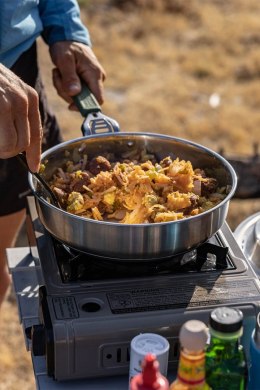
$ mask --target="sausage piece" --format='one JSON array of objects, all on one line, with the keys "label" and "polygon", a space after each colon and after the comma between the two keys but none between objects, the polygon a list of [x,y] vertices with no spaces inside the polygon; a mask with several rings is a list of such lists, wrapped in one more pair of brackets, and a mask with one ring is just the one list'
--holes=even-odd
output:
[{"label": "sausage piece", "polygon": [[109,161],[105,158],[101,156],[98,156],[94,158],[88,163],[87,168],[93,175],[96,175],[102,171],[108,171],[111,169],[111,165]]}]

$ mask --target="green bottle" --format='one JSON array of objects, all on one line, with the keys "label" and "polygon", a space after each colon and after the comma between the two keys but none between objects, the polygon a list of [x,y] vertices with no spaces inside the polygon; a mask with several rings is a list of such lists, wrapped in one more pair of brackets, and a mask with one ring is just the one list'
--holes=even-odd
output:
[{"label": "green bottle", "polygon": [[206,381],[213,390],[241,390],[246,389],[247,379],[247,365],[243,347],[239,341],[243,331],[243,314],[240,310],[229,307],[219,307],[211,312],[209,321],[210,341],[206,351]]}]

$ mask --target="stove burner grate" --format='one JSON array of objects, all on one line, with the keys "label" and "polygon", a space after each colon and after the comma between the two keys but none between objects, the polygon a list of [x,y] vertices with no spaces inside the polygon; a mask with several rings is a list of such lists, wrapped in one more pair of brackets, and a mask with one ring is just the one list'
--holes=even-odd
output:
[{"label": "stove burner grate", "polygon": [[174,256],[169,258],[152,260],[122,261],[106,258],[99,257],[74,250],[55,240],[54,241],[54,246],[56,258],[59,268],[62,280],[64,283],[76,281],[89,281],[94,280],[117,279],[146,276],[165,275],[180,273],[204,272],[217,271],[229,269],[236,269],[228,254],[228,248],[210,243],[208,242],[191,251]]}]

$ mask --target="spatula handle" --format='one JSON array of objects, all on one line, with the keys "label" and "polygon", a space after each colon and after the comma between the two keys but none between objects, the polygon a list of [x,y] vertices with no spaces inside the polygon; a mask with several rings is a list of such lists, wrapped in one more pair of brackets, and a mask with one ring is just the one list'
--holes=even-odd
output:
[{"label": "spatula handle", "polygon": [[82,81],[81,82],[82,88],[80,93],[77,95],[72,97],[75,104],[79,110],[82,116],[85,117],[89,114],[92,113],[98,112],[102,111],[95,97],[89,89],[87,85]]},{"label": "spatula handle", "polygon": [[16,157],[23,165],[32,175],[32,176],[36,178],[39,183],[40,183],[47,193],[51,200],[52,204],[54,204],[56,207],[61,208],[61,206],[57,197],[53,192],[46,181],[41,176],[40,174],[36,172],[32,172],[29,167],[27,161],[25,152],[22,152],[17,155],[16,156]]}]

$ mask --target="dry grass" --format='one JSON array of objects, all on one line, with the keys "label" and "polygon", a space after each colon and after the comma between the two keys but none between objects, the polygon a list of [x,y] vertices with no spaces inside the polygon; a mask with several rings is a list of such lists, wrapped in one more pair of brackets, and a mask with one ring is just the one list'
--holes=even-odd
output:
[{"label": "dry grass", "polygon": [[[107,72],[106,89],[106,101],[103,107],[104,112],[119,121],[122,130],[158,132],[193,140],[217,151],[223,147],[229,155],[237,154],[244,155],[251,154],[253,143],[259,142],[260,110],[260,5],[258,0],[245,1],[241,0],[163,0],[159,1],[145,0],[105,0],[87,1],[81,0],[82,15],[91,33],[94,50]],[[12,300],[6,300],[0,315],[0,390],[35,389],[29,355],[25,350],[22,332],[18,319],[16,306]],[[57,96],[51,85],[50,76],[52,66],[48,58],[46,47],[41,44],[40,55],[44,79],[46,83],[49,99],[63,129],[65,140],[80,136],[80,128],[82,121],[79,114],[68,111],[64,102]],[[240,201],[235,199],[231,202],[228,221],[233,230],[246,217],[252,213],[259,211],[260,199]],[[219,105],[215,108],[210,104],[213,93],[219,96]],[[117,8],[111,7],[112,3],[121,6]]]},{"label": "dry grass", "polygon": [[[1,341],[0,354],[0,390],[15,390],[20,389],[27,390],[31,390],[35,388],[35,384],[32,369],[30,358],[30,354],[26,351],[21,326],[18,319],[18,315],[16,305],[13,299],[6,300],[1,308],[0,321],[0,337]],[[13,298],[13,294],[11,294],[11,298]]]}]

